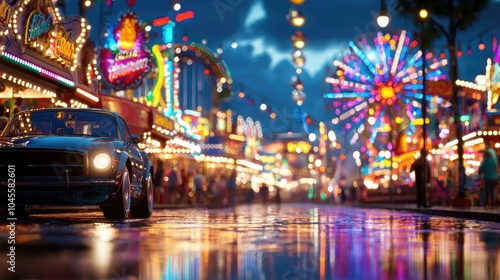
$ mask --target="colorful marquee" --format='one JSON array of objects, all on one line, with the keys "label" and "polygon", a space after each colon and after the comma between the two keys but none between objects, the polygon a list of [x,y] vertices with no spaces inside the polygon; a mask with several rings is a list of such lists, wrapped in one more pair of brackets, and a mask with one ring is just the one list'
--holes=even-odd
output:
[{"label": "colorful marquee", "polygon": [[147,45],[149,38],[144,26],[133,12],[129,11],[121,15],[116,26],[112,25],[107,29],[110,36],[106,36],[106,41],[101,52],[101,58],[100,65],[106,79],[114,89],[120,90],[137,88],[142,82],[143,77],[152,69],[151,55],[149,50],[147,49]]},{"label": "colorful marquee", "polygon": [[[41,54],[42,56],[58,62],[62,66],[71,68],[72,72],[76,67],[78,54],[86,40],[90,28],[83,18],[79,19],[75,18],[71,20],[64,20],[50,1],[37,0],[35,1],[26,0],[21,2],[14,8],[12,18],[12,23],[14,35],[18,42],[23,54],[26,47]],[[3,2],[0,6],[2,15],[2,22],[4,22],[8,11],[6,6]]]}]

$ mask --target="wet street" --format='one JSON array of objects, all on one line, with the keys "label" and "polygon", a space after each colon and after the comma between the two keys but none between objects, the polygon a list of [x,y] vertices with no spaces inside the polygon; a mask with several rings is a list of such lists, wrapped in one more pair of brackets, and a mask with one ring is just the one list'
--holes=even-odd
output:
[{"label": "wet street", "polygon": [[6,221],[2,221],[0,234],[2,262],[1,279],[295,279],[500,279],[500,224],[421,215],[397,211],[308,204],[261,205],[257,204],[225,209],[174,209],[156,210],[151,219],[109,222],[105,220],[100,212],[32,215],[28,220],[15,222],[15,272],[8,271],[8,256],[10,248],[7,242],[12,234]]}]

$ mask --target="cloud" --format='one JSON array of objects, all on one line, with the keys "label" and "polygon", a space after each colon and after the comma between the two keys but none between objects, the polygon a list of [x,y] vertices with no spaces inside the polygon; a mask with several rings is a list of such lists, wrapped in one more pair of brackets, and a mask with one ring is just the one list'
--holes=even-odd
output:
[{"label": "cloud", "polygon": [[261,21],[267,18],[267,14],[261,1],[256,1],[251,7],[249,12],[245,20],[244,25],[245,29],[250,30],[252,26]]},{"label": "cloud", "polygon": [[261,56],[265,54],[269,56],[271,60],[271,62],[269,66],[271,69],[275,68],[278,64],[284,60],[288,60],[291,55],[279,50],[273,43],[263,37],[251,39],[241,41],[240,44],[242,46],[252,46],[252,56],[256,57]]},{"label": "cloud", "polygon": [[326,44],[322,47],[308,48],[307,47],[303,49],[303,53],[306,60],[303,68],[309,75],[313,77],[319,74],[322,74],[322,72],[327,65],[332,62],[334,57],[346,44],[336,43],[332,43],[330,44]]}]

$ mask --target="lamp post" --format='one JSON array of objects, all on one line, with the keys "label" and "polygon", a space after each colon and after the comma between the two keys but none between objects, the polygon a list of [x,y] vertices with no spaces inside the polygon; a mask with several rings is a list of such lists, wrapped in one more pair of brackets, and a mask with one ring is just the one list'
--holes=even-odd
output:
[{"label": "lamp post", "polygon": [[[426,44],[424,30],[425,32],[425,26],[423,21],[427,18],[428,14],[427,10],[422,9],[419,14],[419,15],[422,20],[421,24],[420,41],[420,49],[422,53],[422,108],[422,115],[423,121],[422,128],[423,148],[422,148],[425,153],[421,155],[426,157],[427,153],[426,141],[427,137],[427,125],[426,121],[427,117],[427,110],[426,87]],[[423,172],[421,174],[424,187],[422,191],[423,206],[426,207],[427,205],[426,197],[427,189],[427,175],[430,170],[427,170],[428,167],[426,158],[424,158]]]},{"label": "lamp post", "polygon": [[[389,137],[390,166],[389,171],[389,179],[390,199],[390,203],[393,204],[394,202],[394,185],[392,176],[393,174],[393,132],[392,123],[391,124]],[[377,19],[377,24],[382,28],[386,27],[389,23],[390,19],[385,0],[381,0],[381,6]],[[389,119],[392,121],[392,117],[389,110]]]},{"label": "lamp post", "polygon": [[[426,149],[427,127],[426,123],[427,111],[426,88],[426,45],[424,31],[425,29],[423,21],[422,22],[421,26],[420,41],[420,49],[422,53],[422,108],[423,128],[422,126],[423,149]],[[420,12],[420,16],[422,20],[424,20],[426,19],[428,14],[426,10],[422,9]]]},{"label": "lamp post", "polygon": [[[394,202],[394,190],[393,173],[393,162],[394,164],[393,157],[393,128],[391,124],[389,135],[389,144],[390,144],[389,148],[390,154],[390,173],[389,177],[390,197],[390,201],[392,205]],[[390,113],[389,115],[391,120],[392,120],[392,117]]]},{"label": "lamp post", "polygon": [[[450,56],[450,78],[452,90],[452,111],[456,133],[458,162],[458,197],[461,198],[465,197],[465,182],[466,178],[463,154],[464,154],[464,144],[462,136],[463,135],[460,118],[461,116],[461,108],[458,90],[456,83],[458,76],[456,41],[457,30],[464,24],[466,24],[466,19],[462,16],[456,16],[450,15],[448,29],[443,25],[429,16],[427,10],[421,8],[419,15],[421,19],[427,21],[445,36]],[[449,13],[458,9],[454,6],[455,1],[449,0],[447,2]],[[421,24],[425,24],[423,20]]]}]

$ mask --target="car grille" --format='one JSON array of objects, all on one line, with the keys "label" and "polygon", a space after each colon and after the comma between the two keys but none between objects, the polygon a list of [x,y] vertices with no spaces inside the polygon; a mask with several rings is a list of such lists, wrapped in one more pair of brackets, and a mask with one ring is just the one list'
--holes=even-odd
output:
[{"label": "car grille", "polygon": [[85,176],[85,157],[83,153],[69,151],[39,150],[5,150],[0,152],[0,167],[7,167],[7,165],[15,165],[16,177],[30,177],[34,176],[41,177],[60,176],[63,181],[67,169],[70,177],[77,176]]}]

